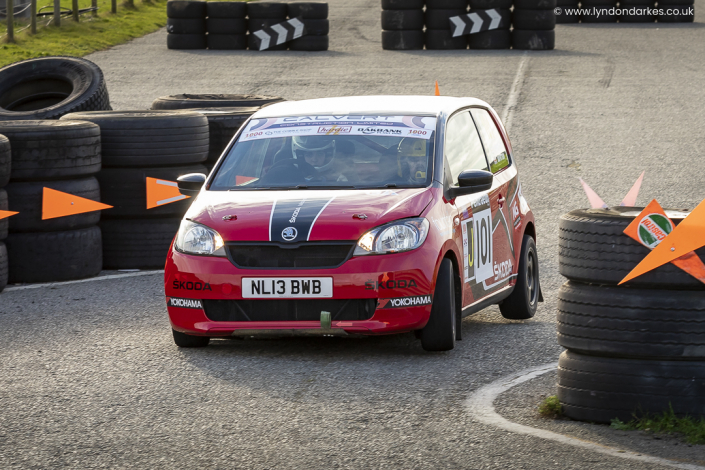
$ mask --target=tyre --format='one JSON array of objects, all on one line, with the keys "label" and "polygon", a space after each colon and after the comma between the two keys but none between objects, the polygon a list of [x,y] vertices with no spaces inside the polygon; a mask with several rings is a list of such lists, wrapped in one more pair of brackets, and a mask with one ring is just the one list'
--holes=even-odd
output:
[{"label": "tyre", "polygon": [[99,126],[101,131],[103,163],[105,167],[147,167],[199,163],[206,160],[208,152],[208,121],[204,116],[198,113],[187,111],[154,110],[152,111],[113,111],[78,113],[67,116],[61,119],[78,119],[91,122]]},{"label": "tyre", "polygon": [[618,15],[606,14],[602,14],[592,13],[587,14],[583,13],[581,16],[581,23],[616,23],[618,19]]},{"label": "tyre", "polygon": [[[288,49],[289,43],[287,42],[281,43],[283,44],[276,45],[272,42],[270,42],[270,46],[263,50],[270,51],[284,51]],[[255,38],[255,35],[251,34],[247,35],[248,41],[248,48],[251,50],[259,50],[259,44]]]},{"label": "tyre", "polygon": [[208,119],[209,131],[209,150],[208,157],[206,161],[209,165],[215,163],[239,129],[247,120],[250,116],[256,112],[259,108],[254,107],[250,108],[213,108],[193,109],[192,111],[198,112],[204,115]]},{"label": "tyre", "polygon": [[432,307],[428,323],[421,331],[421,341],[423,349],[427,351],[446,351],[454,349],[456,338],[456,326],[458,313],[456,303],[454,273],[452,262],[446,258],[441,263],[437,277]]},{"label": "tyre", "polygon": [[425,4],[427,9],[437,9],[435,10],[444,9],[467,9],[468,5],[468,0],[426,0]]},{"label": "tyre", "polygon": [[468,40],[470,49],[509,49],[511,46],[511,31],[502,29],[500,30],[487,31],[469,35]]},{"label": "tyre", "polygon": [[674,291],[650,289],[633,289],[620,287],[595,286],[567,281],[559,290],[558,305],[558,341],[563,347],[583,354],[630,358],[645,358],[669,360],[705,360],[705,292],[689,291]]},{"label": "tyre", "polygon": [[470,5],[471,9],[491,9],[495,8],[500,9],[510,9],[512,6],[512,0],[470,0]]},{"label": "tyre", "polygon": [[247,21],[243,18],[210,18],[206,20],[207,30],[209,34],[240,35],[245,35],[247,31]]},{"label": "tyre", "polygon": [[693,6],[694,4],[694,0],[659,0],[658,4],[660,8],[674,6]]},{"label": "tyre", "polygon": [[514,29],[512,32],[512,45],[514,49],[525,50],[552,50],[555,46],[555,31],[546,31],[522,30]]},{"label": "tyre", "polygon": [[[509,30],[511,26],[512,22],[512,14],[511,10],[507,9],[499,9],[499,13],[501,17],[500,23],[496,29],[491,31],[496,31],[497,29],[501,30]],[[468,35],[469,39],[481,33],[476,33]]]},{"label": "tyre", "polygon": [[207,47],[206,36],[205,34],[167,34],[167,45],[168,49],[185,50],[205,49]]},{"label": "tyre", "polygon": [[100,189],[98,181],[94,176],[85,178],[65,180],[37,182],[11,182],[6,188],[10,207],[19,213],[9,218],[9,228],[11,232],[42,232],[74,230],[93,226],[97,224],[101,216],[101,211],[96,211],[50,219],[42,220],[43,200],[43,188],[48,188],[95,201],[100,201]]},{"label": "tyre", "polygon": [[247,3],[242,1],[224,2],[214,2],[208,1],[206,4],[206,16],[209,18],[245,18],[247,15]]},{"label": "tyre", "polygon": [[450,18],[456,16],[462,15],[467,13],[467,11],[462,9],[454,9],[432,10],[427,9],[425,13],[425,25],[427,29],[440,30],[451,30],[451,25]]},{"label": "tyre", "polygon": [[268,27],[287,21],[285,17],[273,19],[261,18],[248,18],[248,31],[251,33],[262,29]]},{"label": "tyre", "polygon": [[580,23],[580,15],[575,13],[570,13],[569,15],[566,11],[566,8],[577,9],[579,8],[579,2],[572,0],[564,0],[562,5],[558,2],[561,9],[561,13],[555,16],[556,20],[556,24],[561,24]]},{"label": "tyre", "polygon": [[[655,0],[620,0],[619,4],[621,8],[630,7],[655,8],[656,2]],[[663,5],[663,2],[660,3]]]},{"label": "tyre", "polygon": [[[619,16],[618,20],[622,23],[648,23],[656,21],[656,16],[654,15],[642,14],[638,14],[623,14]],[[639,7],[634,7],[635,11],[639,11]],[[642,11],[646,11],[644,8]]]},{"label": "tyre", "polygon": [[195,108],[216,108],[227,107],[240,108],[261,107],[273,103],[284,101],[284,99],[279,97],[252,95],[230,94],[181,94],[179,95],[164,96],[156,99],[152,104],[152,110],[181,110]]},{"label": "tyre", "polygon": [[524,235],[522,244],[516,284],[511,294],[498,305],[501,313],[504,318],[516,320],[522,320],[531,318],[535,315],[540,297],[539,265],[535,243],[532,237],[528,235]]},{"label": "tyre", "polygon": [[54,121],[0,121],[0,133],[10,139],[12,160],[11,169],[11,179],[17,181],[48,180],[95,174],[101,169],[101,146],[100,129],[97,125],[87,122],[74,122],[66,120]]},{"label": "tyre", "polygon": [[300,3],[287,3],[287,11],[289,18],[294,18],[298,17],[306,19],[327,19],[329,11],[328,3],[320,2],[304,2]]},{"label": "tyre", "polygon": [[12,158],[11,153],[11,148],[9,139],[5,135],[0,135],[0,188],[6,186],[10,179],[11,169],[11,162]]},{"label": "tyre", "polygon": [[57,119],[66,114],[78,111],[107,110],[111,109],[106,85],[102,71],[96,64],[85,59],[72,57],[42,57],[23,61],[0,68],[0,120],[22,120]]},{"label": "tyre", "polygon": [[554,30],[556,23],[556,16],[553,10],[528,10],[514,9],[512,17],[514,28],[522,30]]},{"label": "tyre", "polygon": [[253,2],[247,4],[247,13],[250,18],[258,18],[262,19],[271,18],[286,18],[287,14],[287,3],[261,2]]},{"label": "tyre", "polygon": [[672,407],[676,415],[705,416],[705,361],[669,361],[624,359],[588,356],[565,350],[560,356],[558,370],[558,396],[565,414],[572,419],[602,423],[608,423],[615,418],[629,422],[635,415],[654,414],[667,411]]},{"label": "tyre", "polygon": [[[6,190],[0,188],[0,211],[8,211],[9,209],[8,198]],[[9,222],[9,218],[0,219],[0,240],[4,240],[8,235]]]},{"label": "tyre", "polygon": [[329,19],[303,19],[302,22],[303,22],[308,36],[325,36],[329,34]]},{"label": "tyre", "polygon": [[[694,22],[694,8],[692,4],[690,5],[668,5],[667,10],[676,11],[674,14],[672,11],[670,15],[658,15],[658,22],[663,23],[669,23]],[[658,7],[663,8],[663,6],[660,2]]]},{"label": "tyre", "polygon": [[243,50],[247,49],[247,36],[244,34],[208,34],[207,39],[207,43],[208,49],[215,50]]},{"label": "tyre", "polygon": [[424,0],[382,0],[381,5],[383,10],[397,10],[418,9],[422,9],[424,6]]},{"label": "tyre", "polygon": [[169,34],[206,34],[206,19],[181,19],[183,18],[176,19],[168,18],[166,29]]},{"label": "tyre", "polygon": [[[581,282],[615,286],[647,256],[650,250],[622,233],[626,228],[643,209],[636,207],[618,207],[607,210],[600,209],[574,210],[562,216],[559,223],[559,273],[570,280]],[[627,282],[625,287],[654,287],[664,289],[673,289],[704,290],[705,285],[673,264],[669,263]],[[679,222],[688,213],[667,211],[675,222]],[[695,251],[701,259],[705,259],[705,247]]]},{"label": "tyre", "polygon": [[101,242],[101,232],[97,226],[76,230],[52,232],[10,233],[5,243],[8,249],[9,267],[9,283],[54,282],[78,279],[94,276],[100,273],[102,265]]},{"label": "tyre", "polygon": [[467,36],[452,37],[452,32],[449,30],[439,30],[427,29],[424,34],[425,36],[425,45],[427,50],[448,50],[467,49]]},{"label": "tyre", "polygon": [[306,35],[297,39],[295,39],[289,43],[289,50],[296,51],[326,51],[329,47],[329,36],[310,36]]},{"label": "tyre", "polygon": [[2,292],[8,283],[8,276],[9,272],[8,265],[8,256],[6,246],[4,243],[0,242],[0,292]]},{"label": "tyre", "polygon": [[104,219],[132,218],[182,217],[188,209],[193,199],[190,198],[156,207],[151,209],[147,209],[146,190],[146,178],[150,177],[174,182],[180,176],[190,173],[207,173],[206,167],[202,165],[190,165],[177,167],[139,168],[105,168],[97,175],[103,200],[114,207],[104,214]]},{"label": "tyre", "polygon": [[581,0],[582,8],[601,7],[616,7],[617,0]]},{"label": "tyre", "polygon": [[172,19],[177,18],[190,19],[205,18],[206,14],[207,3],[204,1],[193,1],[171,0],[167,2],[167,17]]},{"label": "tyre", "polygon": [[514,0],[514,8],[522,10],[553,10],[557,5],[557,0]]},{"label": "tyre", "polygon": [[422,50],[424,46],[424,33],[420,30],[414,30],[410,31],[382,31],[382,48],[385,50]]},{"label": "tyre", "polygon": [[167,219],[126,219],[104,220],[100,221],[100,227],[103,234],[103,263],[105,268],[118,269],[150,268],[155,269],[162,269],[165,264],[168,251],[172,241],[178,230],[181,222],[181,218],[171,218]]},{"label": "tyre", "polygon": [[172,329],[173,337],[175,344],[179,347],[189,348],[192,347],[204,347],[208,345],[210,340],[209,337],[190,335],[182,333]]},{"label": "tyre", "polygon": [[390,10],[381,12],[381,25],[383,30],[421,30],[424,26],[424,14],[423,10],[419,9],[417,10]]}]

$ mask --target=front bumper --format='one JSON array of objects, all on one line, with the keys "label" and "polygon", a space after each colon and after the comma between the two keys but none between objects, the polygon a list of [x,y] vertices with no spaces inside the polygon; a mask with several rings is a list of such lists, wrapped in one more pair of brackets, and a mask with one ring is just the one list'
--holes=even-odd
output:
[{"label": "front bumper", "polygon": [[[352,258],[336,269],[238,269],[226,258],[186,255],[170,249],[165,269],[165,292],[171,325],[175,330],[188,334],[210,336],[246,335],[257,331],[286,334],[299,332],[306,334],[386,334],[416,330],[425,327],[430,314],[435,275],[437,253],[426,246],[407,253]],[[369,299],[374,311],[370,318],[363,320],[332,320],[329,328],[321,328],[321,321],[215,321],[208,317],[205,300],[241,300],[241,281],[242,277],[333,277],[333,299]],[[177,299],[192,299],[197,302],[184,302]]]}]

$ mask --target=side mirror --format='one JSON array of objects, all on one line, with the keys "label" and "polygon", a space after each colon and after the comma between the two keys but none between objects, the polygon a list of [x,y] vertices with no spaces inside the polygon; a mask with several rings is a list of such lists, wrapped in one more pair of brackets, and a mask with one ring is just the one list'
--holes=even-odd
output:
[{"label": "side mirror", "polygon": [[197,173],[192,173],[181,176],[177,179],[178,188],[179,192],[183,195],[190,196],[194,196],[199,193],[207,178],[205,174]]},{"label": "side mirror", "polygon": [[493,181],[493,175],[491,172],[483,170],[465,170],[458,177],[458,187],[452,187],[448,190],[451,200],[457,196],[473,194],[491,189]]}]

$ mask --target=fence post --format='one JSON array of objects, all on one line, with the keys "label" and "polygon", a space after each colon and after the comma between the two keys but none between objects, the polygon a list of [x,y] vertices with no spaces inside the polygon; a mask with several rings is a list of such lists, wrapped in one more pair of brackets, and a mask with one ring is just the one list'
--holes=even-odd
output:
[{"label": "fence post", "polygon": [[72,10],[73,19],[75,22],[79,22],[79,13],[78,0],[72,0]]},{"label": "fence post", "polygon": [[7,32],[7,38],[6,42],[10,43],[14,43],[14,4],[13,0],[7,0],[6,3]]},{"label": "fence post", "polygon": [[117,0],[111,0],[111,11],[113,14],[117,13]]},{"label": "fence post", "polygon": [[60,6],[60,0],[54,0],[54,22],[53,20],[54,26],[55,26],[59,27],[61,23],[60,16],[60,11],[61,13]]},{"label": "fence post", "polygon": [[30,28],[31,34],[36,34],[37,30],[37,0],[31,0],[31,21]]},{"label": "fence post", "polygon": [[91,7],[93,8],[92,15],[93,17],[97,17],[98,16],[97,7],[97,0],[92,0],[91,3]]}]

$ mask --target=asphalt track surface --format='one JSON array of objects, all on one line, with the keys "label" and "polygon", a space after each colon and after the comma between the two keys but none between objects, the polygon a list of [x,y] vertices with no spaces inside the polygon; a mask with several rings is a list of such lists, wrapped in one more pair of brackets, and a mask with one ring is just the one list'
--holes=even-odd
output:
[{"label": "asphalt track surface", "polygon": [[609,204],[618,204],[641,172],[647,170],[638,203],[657,198],[663,206],[692,208],[705,198],[702,180],[705,169],[705,0],[696,0],[696,24],[600,25],[558,26],[555,52],[495,51],[383,51],[380,44],[379,3],[375,0],[331,0],[331,51],[319,53],[275,52],[168,51],[165,30],[88,57],[104,68],[114,109],[146,109],[157,96],[179,93],[260,93],[295,99],[362,94],[431,94],[436,79],[443,95],[479,97],[512,119],[510,131],[525,195],[536,215],[544,299],[534,320],[523,322],[505,321],[494,307],[463,320],[463,340],[453,352],[426,354],[411,334],[361,339],[342,338],[219,341],[202,350],[177,350],[170,337],[160,275],[5,292],[0,299],[0,468],[527,468],[660,468],[509,432],[475,421],[463,405],[471,392],[505,375],[556,360],[561,350],[555,339],[556,292],[563,281],[557,272],[557,225],[560,214],[588,205],[576,178],[583,177]]}]

